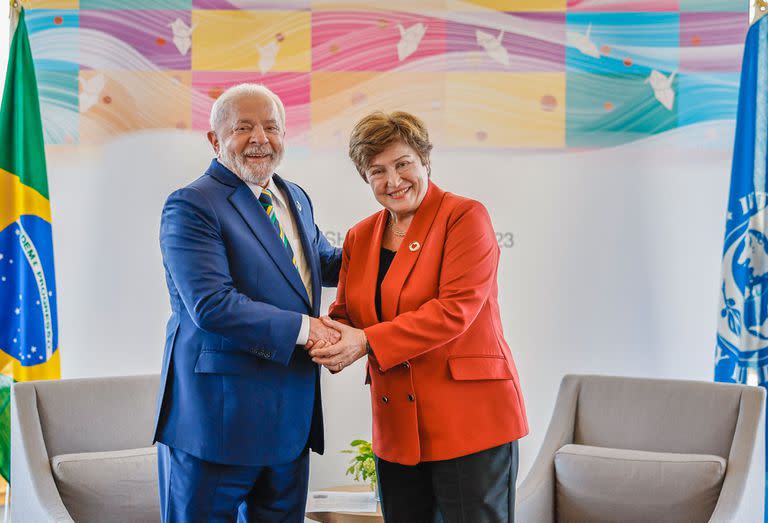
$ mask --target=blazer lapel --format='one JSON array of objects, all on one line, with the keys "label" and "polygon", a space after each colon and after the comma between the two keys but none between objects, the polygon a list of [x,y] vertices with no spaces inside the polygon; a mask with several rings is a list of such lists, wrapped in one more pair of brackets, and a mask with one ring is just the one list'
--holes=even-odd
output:
[{"label": "blazer lapel", "polygon": [[[407,278],[415,265],[424,246],[426,238],[434,221],[445,193],[430,181],[427,192],[413,219],[382,284],[381,293],[382,316],[381,321],[390,321],[396,316],[401,292]],[[381,240],[381,234],[379,234],[379,245]],[[385,222],[381,224],[382,231]],[[378,265],[375,269],[378,273]]]},{"label": "blazer lapel", "polygon": [[272,224],[250,188],[243,181],[230,196],[229,200],[242,217],[263,247],[295,290],[304,300],[307,304],[311,306],[306,290],[296,268],[293,265]]}]

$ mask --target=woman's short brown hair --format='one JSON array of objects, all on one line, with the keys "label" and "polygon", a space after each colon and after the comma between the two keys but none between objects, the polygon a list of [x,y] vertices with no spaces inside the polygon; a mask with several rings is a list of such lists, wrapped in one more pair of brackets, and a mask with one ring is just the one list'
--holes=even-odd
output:
[{"label": "woman's short brown hair", "polygon": [[404,143],[413,148],[418,155],[423,165],[427,167],[428,173],[431,173],[429,160],[429,156],[433,146],[429,139],[426,127],[421,119],[407,112],[397,111],[388,114],[380,111],[376,111],[362,118],[355,126],[350,136],[349,151],[349,156],[355,165],[363,180],[367,182],[365,171],[374,157],[381,153],[392,144],[399,141]]}]

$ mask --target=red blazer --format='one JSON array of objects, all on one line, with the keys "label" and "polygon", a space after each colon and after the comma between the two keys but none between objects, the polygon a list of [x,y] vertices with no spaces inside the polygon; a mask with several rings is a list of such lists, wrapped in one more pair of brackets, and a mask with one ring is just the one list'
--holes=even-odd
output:
[{"label": "red blazer", "polygon": [[500,252],[488,212],[481,203],[446,192],[430,182],[428,191],[417,212],[383,282],[381,291],[382,319],[377,318],[374,302],[382,237],[387,221],[386,209],[356,224],[346,236],[336,301],[331,305],[330,316],[364,330],[375,355],[369,357],[367,370],[371,389],[373,420],[373,449],[384,460],[408,465],[463,456],[513,441],[527,434],[528,425],[516,368],[503,334],[498,305],[497,272]]}]

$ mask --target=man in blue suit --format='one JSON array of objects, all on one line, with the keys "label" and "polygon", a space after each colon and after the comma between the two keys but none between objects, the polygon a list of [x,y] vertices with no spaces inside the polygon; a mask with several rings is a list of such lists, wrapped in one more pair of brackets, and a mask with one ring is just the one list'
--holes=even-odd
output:
[{"label": "man in blue suit", "polygon": [[337,342],[339,335],[318,321],[321,287],[337,285],[341,251],[332,247],[315,225],[311,201],[302,188],[273,174],[284,154],[285,111],[281,100],[263,85],[241,84],[225,91],[212,107],[209,139],[217,156],[203,176],[169,196],[162,213],[160,241],[172,309],[167,328],[156,428],[162,518],[164,522],[225,521],[292,522],[303,522],[308,482],[308,450],[323,452],[323,429],[318,367],[311,361],[304,346]]}]

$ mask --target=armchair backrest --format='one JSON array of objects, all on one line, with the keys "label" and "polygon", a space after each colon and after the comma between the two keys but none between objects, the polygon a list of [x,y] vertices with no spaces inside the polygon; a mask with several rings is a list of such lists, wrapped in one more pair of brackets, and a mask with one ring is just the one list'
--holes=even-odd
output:
[{"label": "armchair backrest", "polygon": [[746,387],[728,384],[687,381],[598,376],[570,376],[565,379],[577,379],[579,383],[573,437],[574,443],[593,446],[648,451],[716,455],[728,459],[739,415],[742,395],[753,392]]},{"label": "armchair backrest", "polygon": [[159,379],[158,375],[133,376],[45,381],[16,384],[17,390],[28,387],[34,388],[40,424],[49,458],[61,454],[108,451],[148,447],[152,444],[155,408]]}]

